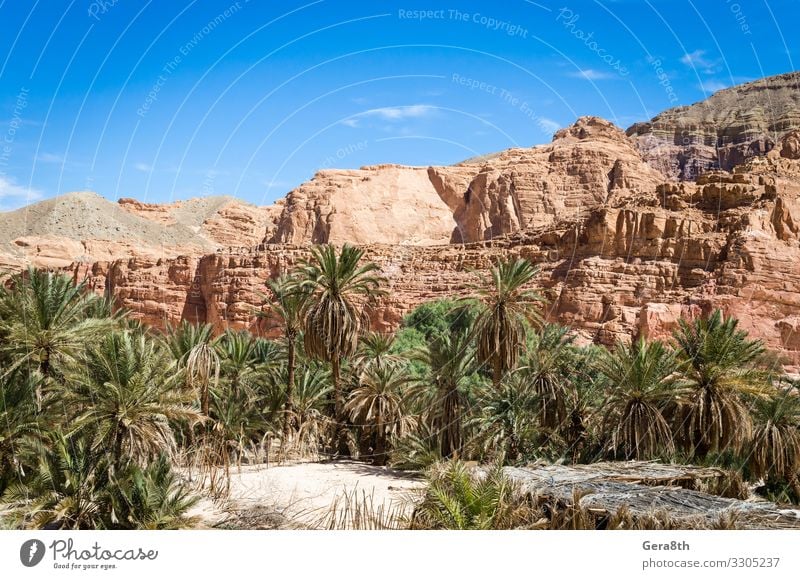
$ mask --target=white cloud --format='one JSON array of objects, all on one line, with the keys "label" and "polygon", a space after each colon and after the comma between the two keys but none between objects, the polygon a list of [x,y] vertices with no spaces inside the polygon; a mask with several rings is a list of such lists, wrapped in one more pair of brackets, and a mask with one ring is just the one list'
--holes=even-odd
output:
[{"label": "white cloud", "polygon": [[698,86],[699,89],[706,93],[711,93],[716,92],[723,89],[728,88],[729,85],[723,82],[711,79],[706,81],[701,82]]},{"label": "white cloud", "polygon": [[427,116],[435,110],[433,106],[421,104],[393,107],[384,107],[368,110],[353,116],[376,117],[386,120],[394,121]]},{"label": "white cloud", "polygon": [[592,81],[597,80],[603,80],[608,79],[615,78],[615,75],[607,72],[600,71],[593,69],[581,69],[583,70],[569,72],[567,75],[576,78],[581,78]]},{"label": "white cloud", "polygon": [[45,152],[37,156],[37,161],[44,163],[63,164],[65,160],[64,156],[58,154]]},{"label": "white cloud", "polygon": [[[396,122],[411,119],[420,118],[428,116],[436,110],[434,106],[422,104],[416,104],[407,106],[385,107],[371,109],[355,114],[341,121],[339,123],[352,128],[361,127],[361,120],[368,118],[374,118],[391,122]],[[384,130],[392,130],[389,126],[384,126]]]},{"label": "white cloud", "polygon": [[562,127],[559,123],[551,119],[544,117],[539,117],[536,122],[543,131],[553,133],[555,132]]},{"label": "white cloud", "polygon": [[417,118],[427,116],[434,111],[434,106],[418,104],[409,106],[397,107],[388,107],[373,109],[366,113],[390,120],[400,120],[408,118]]},{"label": "white cloud", "polygon": [[153,171],[153,166],[148,164],[139,162],[134,165],[134,168],[138,171],[145,173],[149,173]]},{"label": "white cloud", "polygon": [[704,74],[713,74],[720,70],[720,59],[711,59],[707,57],[707,51],[699,49],[689,53],[687,53],[680,59],[683,64],[694,69],[701,69]]},{"label": "white cloud", "polygon": [[[0,175],[0,210],[6,210],[20,206],[42,198],[42,192],[36,189],[29,188],[18,185],[12,180]],[[12,201],[6,206],[5,199],[9,199]]]}]

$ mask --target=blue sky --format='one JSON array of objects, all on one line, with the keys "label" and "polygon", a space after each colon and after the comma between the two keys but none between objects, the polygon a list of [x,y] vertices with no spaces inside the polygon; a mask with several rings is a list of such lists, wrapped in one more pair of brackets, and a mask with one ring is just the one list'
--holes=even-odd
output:
[{"label": "blue sky", "polygon": [[694,103],[722,87],[795,69],[800,4],[795,0],[559,0],[464,1],[445,3],[432,1],[256,0],[0,0],[0,209],[12,209],[34,200],[78,190],[94,190],[112,200],[126,196],[157,203],[203,195],[231,194],[258,204],[269,204],[322,168],[351,168],[386,162],[420,165],[447,164],[492,151],[549,142],[554,130],[587,113],[608,118],[624,128],[669,107]]}]

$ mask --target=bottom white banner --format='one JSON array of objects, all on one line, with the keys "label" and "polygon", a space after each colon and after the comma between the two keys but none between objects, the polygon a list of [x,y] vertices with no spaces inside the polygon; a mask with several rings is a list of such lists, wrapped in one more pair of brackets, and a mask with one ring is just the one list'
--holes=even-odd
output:
[{"label": "bottom white banner", "polygon": [[431,577],[488,578],[519,572],[532,576],[576,577],[584,573],[594,576],[635,577],[800,577],[800,531],[569,531],[417,532],[307,531],[1,531],[0,542],[0,577],[67,577],[98,576],[116,579],[166,576],[170,573],[190,573],[192,579],[210,577],[227,579],[246,572],[248,577],[354,578],[365,577],[420,579]]}]

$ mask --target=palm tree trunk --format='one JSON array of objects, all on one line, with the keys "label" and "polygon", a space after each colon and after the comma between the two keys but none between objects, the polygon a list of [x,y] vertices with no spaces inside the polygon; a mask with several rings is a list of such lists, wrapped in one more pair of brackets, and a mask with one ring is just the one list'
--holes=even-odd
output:
[{"label": "palm tree trunk", "polygon": [[332,366],[332,374],[334,402],[334,419],[336,423],[334,444],[336,449],[336,453],[340,456],[350,456],[349,447],[347,443],[347,430],[346,419],[344,411],[344,404],[340,381],[340,362],[338,352],[334,352],[331,360]]},{"label": "palm tree trunk", "polygon": [[493,365],[493,386],[495,390],[499,390],[502,379],[502,369],[500,361],[495,361]]},{"label": "palm tree trunk", "polygon": [[117,469],[120,465],[122,453],[123,437],[123,432],[121,428],[117,427],[113,451],[114,468]]},{"label": "palm tree trunk", "polygon": [[458,401],[458,393],[456,389],[452,388],[448,388],[444,399],[442,420],[443,419],[442,429],[441,452],[443,458],[450,458],[458,455],[461,447],[461,434],[460,413]]},{"label": "palm tree trunk", "polygon": [[376,444],[374,462],[375,466],[384,466],[386,463],[386,433],[382,415],[378,415],[376,425]]},{"label": "palm tree trunk", "polygon": [[286,394],[286,399],[284,407],[284,414],[283,437],[282,445],[288,443],[294,424],[294,408],[293,399],[295,364],[295,344],[293,338],[288,338],[288,374]]},{"label": "palm tree trunk", "polygon": [[203,380],[201,391],[201,411],[204,416],[207,417],[209,416],[209,385],[207,380]]},{"label": "palm tree trunk", "polygon": [[513,427],[507,428],[508,441],[507,460],[512,461],[516,460],[519,456],[519,443],[518,438],[516,432],[514,432]]}]

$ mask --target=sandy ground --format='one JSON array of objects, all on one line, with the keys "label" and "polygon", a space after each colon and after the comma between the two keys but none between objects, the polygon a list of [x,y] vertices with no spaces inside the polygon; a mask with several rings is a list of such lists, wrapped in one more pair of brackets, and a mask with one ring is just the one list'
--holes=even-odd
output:
[{"label": "sandy ground", "polygon": [[316,528],[320,526],[335,504],[339,512],[347,502],[346,498],[356,496],[360,501],[364,499],[375,508],[382,506],[384,510],[409,513],[409,500],[422,485],[419,478],[408,473],[351,461],[337,461],[320,463],[302,463],[273,466],[262,465],[243,467],[240,472],[232,471],[230,495],[226,501],[212,502],[206,498],[189,514],[200,517],[202,526],[289,527],[295,526]]}]

